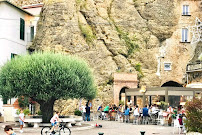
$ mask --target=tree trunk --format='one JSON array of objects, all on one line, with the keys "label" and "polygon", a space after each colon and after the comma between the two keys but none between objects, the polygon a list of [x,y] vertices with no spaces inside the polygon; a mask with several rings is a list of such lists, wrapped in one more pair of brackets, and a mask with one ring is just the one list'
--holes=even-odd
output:
[{"label": "tree trunk", "polygon": [[53,114],[53,108],[55,100],[54,99],[50,99],[52,100],[39,102],[40,106],[40,109],[42,113],[42,122],[45,123],[49,123],[51,118],[52,118]]}]

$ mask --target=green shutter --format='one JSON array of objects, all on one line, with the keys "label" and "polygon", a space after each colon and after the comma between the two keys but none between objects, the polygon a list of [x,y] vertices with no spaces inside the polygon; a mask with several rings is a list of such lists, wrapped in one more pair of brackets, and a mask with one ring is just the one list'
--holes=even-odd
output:
[{"label": "green shutter", "polygon": [[18,55],[17,54],[11,53],[11,59],[16,58],[14,57]]},{"label": "green shutter", "polygon": [[24,40],[25,34],[25,22],[21,17],[20,19],[20,39]]},{"label": "green shutter", "polygon": [[31,29],[31,36],[30,34],[31,38],[31,41],[33,41],[34,37],[34,26],[32,26]]}]

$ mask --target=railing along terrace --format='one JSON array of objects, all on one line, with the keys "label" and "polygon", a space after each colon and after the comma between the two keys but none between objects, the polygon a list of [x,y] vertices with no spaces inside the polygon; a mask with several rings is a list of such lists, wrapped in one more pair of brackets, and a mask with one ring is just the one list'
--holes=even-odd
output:
[{"label": "railing along terrace", "polygon": [[191,63],[187,65],[186,73],[187,72],[193,72],[198,71],[202,71],[202,61],[196,61],[198,62]]}]

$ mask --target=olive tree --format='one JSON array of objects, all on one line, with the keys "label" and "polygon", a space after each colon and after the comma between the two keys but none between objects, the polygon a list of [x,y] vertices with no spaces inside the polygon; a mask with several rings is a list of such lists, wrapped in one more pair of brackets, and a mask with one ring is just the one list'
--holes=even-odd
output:
[{"label": "olive tree", "polygon": [[93,76],[88,64],[81,59],[77,57],[58,53],[48,52],[38,52],[31,55],[18,56],[10,61],[8,61],[5,65],[1,67],[0,72],[0,94],[4,97],[9,98],[22,96],[29,97],[33,100],[38,102],[40,105],[40,109],[42,113],[43,122],[49,122],[53,114],[53,106],[55,101],[59,99],[80,98],[89,99],[93,99],[96,94],[96,88],[94,82]]}]

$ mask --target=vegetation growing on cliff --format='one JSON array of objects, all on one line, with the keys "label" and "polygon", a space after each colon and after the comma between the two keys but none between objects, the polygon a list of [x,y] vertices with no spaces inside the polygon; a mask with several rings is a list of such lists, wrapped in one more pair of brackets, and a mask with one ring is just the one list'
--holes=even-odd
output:
[{"label": "vegetation growing on cliff", "polygon": [[129,57],[134,51],[139,49],[139,45],[135,43],[136,39],[135,37],[131,38],[129,37],[129,33],[127,32],[122,31],[121,28],[119,28],[114,22],[117,33],[118,32],[120,39],[121,39],[125,42],[124,43],[128,49],[128,53],[127,53],[126,57]]},{"label": "vegetation growing on cliff", "polygon": [[140,63],[136,63],[138,64],[134,65],[134,67],[136,70],[137,72],[138,70],[138,80],[139,80],[143,77],[144,77],[141,67],[141,64]]},{"label": "vegetation growing on cliff", "polygon": [[97,38],[96,37],[93,32],[92,27],[91,29],[90,25],[86,24],[83,24],[79,22],[79,27],[81,31],[81,32],[85,39],[88,44],[92,43],[93,40]]}]

